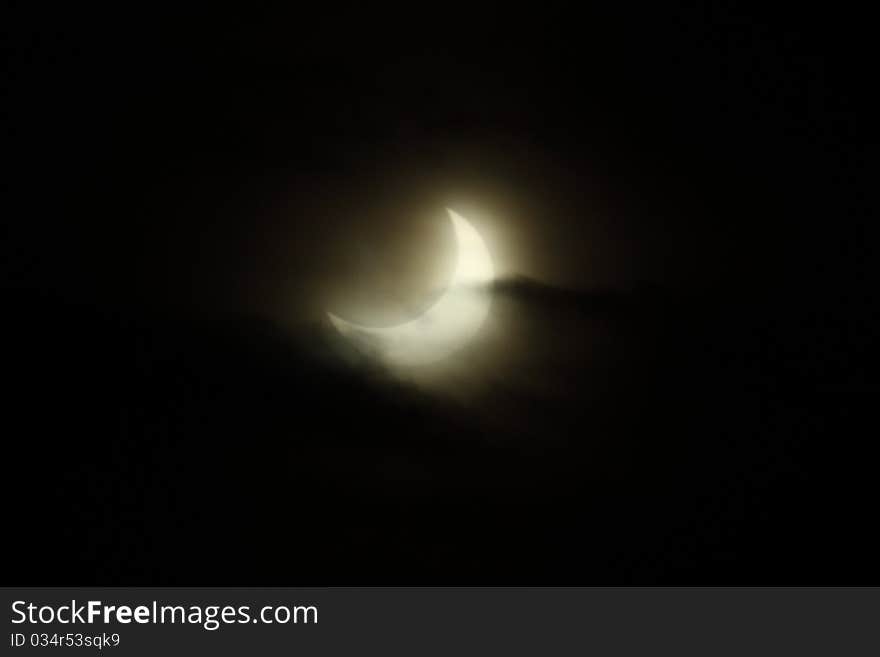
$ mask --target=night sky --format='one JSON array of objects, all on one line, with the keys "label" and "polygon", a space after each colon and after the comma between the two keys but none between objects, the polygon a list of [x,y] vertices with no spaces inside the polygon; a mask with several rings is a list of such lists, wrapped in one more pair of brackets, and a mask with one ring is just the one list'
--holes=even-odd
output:
[{"label": "night sky", "polygon": [[[30,584],[877,584],[880,580],[875,539],[878,375],[877,240],[866,184],[872,56],[859,15],[737,9],[732,2],[696,10],[666,6],[566,11],[427,7],[360,11],[213,9],[204,12],[21,10],[5,22],[3,258],[6,479],[14,550],[7,579]],[[438,297],[454,265],[455,242],[443,215],[448,206],[473,219],[492,250],[497,274],[490,318],[475,342],[434,370],[389,371],[332,331],[327,310],[363,323],[394,324],[421,312]]]}]

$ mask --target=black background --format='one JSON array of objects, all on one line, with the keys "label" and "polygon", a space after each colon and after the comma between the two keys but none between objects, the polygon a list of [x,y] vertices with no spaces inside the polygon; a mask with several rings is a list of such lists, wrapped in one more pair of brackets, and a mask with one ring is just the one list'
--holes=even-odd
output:
[{"label": "black background", "polygon": [[[21,583],[131,584],[532,583],[877,583],[875,515],[877,330],[875,238],[864,184],[871,142],[866,129],[874,54],[863,34],[864,15],[713,5],[699,10],[637,7],[552,12],[541,7],[246,11],[241,8],[192,12],[139,9],[19,11],[5,23],[4,124],[6,242],[4,246],[4,439],[12,552],[6,576]],[[563,373],[546,364],[541,373],[566,391],[537,400],[518,388],[462,408],[335,358],[340,347],[305,306],[295,332],[251,315],[206,309],[190,292],[200,244],[223,233],[262,244],[249,216],[291,180],[303,199],[317,177],[363,186],[375,170],[412,164],[414,143],[485,141],[515,138],[576,181],[584,170],[621,212],[613,237],[628,274],[617,290],[598,290],[578,261],[579,218],[570,220],[565,281],[508,280],[497,289],[522,313],[575,326],[599,316],[616,340],[603,371],[574,361]],[[670,268],[685,260],[687,284],[657,276],[652,246],[665,227],[656,217],[675,217],[676,232],[694,236],[664,253]],[[504,414],[506,406],[526,418],[514,436],[485,428],[479,418]],[[518,173],[500,168],[512,183],[554,187],[537,166]],[[315,219],[302,213],[288,219],[304,250]],[[244,297],[271,294],[258,275],[242,284]],[[598,447],[585,438],[599,422],[609,437]],[[618,355],[636,349],[651,355],[633,362]],[[703,239],[723,249],[701,258]],[[600,395],[584,391],[605,376]],[[222,276],[223,262],[202,267]],[[502,148],[486,157],[504,163]]]}]

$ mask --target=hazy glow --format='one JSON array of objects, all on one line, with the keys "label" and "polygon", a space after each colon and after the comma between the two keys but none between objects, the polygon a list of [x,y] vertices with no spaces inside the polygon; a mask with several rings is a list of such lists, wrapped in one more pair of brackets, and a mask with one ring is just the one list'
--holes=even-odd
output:
[{"label": "hazy glow", "polygon": [[490,291],[487,286],[494,278],[494,267],[488,251],[480,235],[468,221],[453,211],[447,209],[455,231],[458,253],[456,270],[444,295],[432,306],[417,318],[400,325],[384,328],[372,328],[350,323],[330,313],[329,317],[341,334],[351,338],[366,349],[393,364],[407,366],[425,364],[440,360],[462,346],[477,333],[487,317],[490,303]]}]

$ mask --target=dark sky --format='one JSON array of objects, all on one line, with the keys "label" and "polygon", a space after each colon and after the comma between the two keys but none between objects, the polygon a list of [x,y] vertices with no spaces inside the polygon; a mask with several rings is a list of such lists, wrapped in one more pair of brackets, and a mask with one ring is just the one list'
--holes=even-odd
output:
[{"label": "dark sky", "polygon": [[[877,377],[876,231],[868,211],[870,56],[864,17],[828,10],[744,10],[735,2],[688,9],[645,7],[550,9],[396,8],[168,11],[122,6],[109,10],[19,8],[4,25],[4,155],[7,163],[3,268],[9,372],[17,392],[8,421],[15,488],[33,490],[14,517],[33,537],[16,552],[21,571],[57,583],[624,583],[877,583],[876,544],[869,541],[876,449],[870,439]],[[375,370],[327,329],[324,313],[368,307],[391,322],[401,307],[424,308],[449,274],[453,239],[442,217],[450,205],[479,225],[503,276],[486,330],[472,349],[431,387]],[[50,560],[53,531],[71,546],[66,558]]]},{"label": "dark sky", "polygon": [[[276,295],[286,281],[359,273],[347,245],[378,234],[365,248],[378,259],[395,256],[393,240],[409,218],[457,201],[494,218],[499,230],[510,235],[506,268],[559,284],[580,287],[628,285],[640,280],[690,286],[721,280],[764,285],[790,264],[801,268],[817,244],[839,248],[823,228],[854,212],[850,179],[859,167],[855,90],[847,84],[860,52],[844,37],[851,24],[840,17],[741,12],[723,6],[698,12],[653,9],[556,13],[501,11],[433,12],[421,18],[371,10],[345,17],[305,10],[200,13],[64,12],[13,21],[9,102],[17,179],[14,215],[33,247],[13,267],[26,278],[54,288],[63,268],[66,293],[165,296],[171,293],[223,299],[245,284],[247,294]],[[426,250],[411,248],[423,262]]]}]

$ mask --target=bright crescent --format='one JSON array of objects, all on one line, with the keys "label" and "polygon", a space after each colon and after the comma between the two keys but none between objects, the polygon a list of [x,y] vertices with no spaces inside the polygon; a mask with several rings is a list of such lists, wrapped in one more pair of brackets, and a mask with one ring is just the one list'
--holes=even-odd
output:
[{"label": "bright crescent", "polygon": [[458,253],[456,269],[445,292],[432,306],[419,316],[403,324],[382,328],[368,327],[348,322],[331,313],[327,313],[335,328],[343,335],[392,364],[406,366],[429,364],[442,359],[463,346],[479,331],[488,314],[491,298],[489,287],[494,277],[493,263],[486,245],[477,231],[464,217],[447,208],[455,231]]}]

